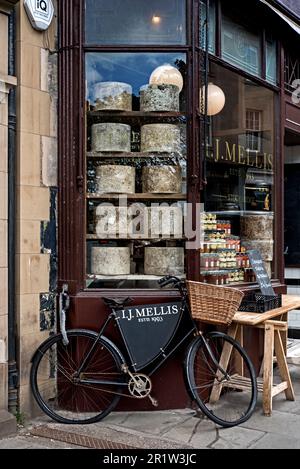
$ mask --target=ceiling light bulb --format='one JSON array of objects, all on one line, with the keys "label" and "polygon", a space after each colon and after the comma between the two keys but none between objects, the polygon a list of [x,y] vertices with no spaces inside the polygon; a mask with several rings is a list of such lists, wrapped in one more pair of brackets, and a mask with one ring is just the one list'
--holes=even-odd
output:
[{"label": "ceiling light bulb", "polygon": [[[226,100],[225,95],[222,89],[212,83],[208,83],[207,94],[208,99],[207,110],[207,116],[213,116],[221,112],[225,105]],[[204,114],[205,106],[205,87],[204,85],[200,91],[200,106],[202,114]]]},{"label": "ceiling light bulb", "polygon": [[150,77],[149,84],[171,84],[176,85],[181,92],[183,88],[183,79],[182,75],[178,69],[173,66],[169,64],[165,64],[156,68],[152,73]]},{"label": "ceiling light bulb", "polygon": [[156,15],[153,15],[152,19],[152,23],[155,24],[160,24],[161,22],[161,17]]}]

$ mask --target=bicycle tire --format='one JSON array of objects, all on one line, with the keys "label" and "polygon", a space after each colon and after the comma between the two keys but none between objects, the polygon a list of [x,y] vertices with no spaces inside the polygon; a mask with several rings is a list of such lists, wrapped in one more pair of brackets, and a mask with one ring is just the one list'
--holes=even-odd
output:
[{"label": "bicycle tire", "polygon": [[[240,392],[240,388],[234,388],[236,376],[234,367],[232,368],[234,373],[231,377],[229,369],[230,379],[222,381],[221,389],[218,401],[211,403],[210,401],[213,389],[218,389],[216,383],[216,374],[218,369],[214,366],[201,337],[197,337],[188,348],[185,366],[187,384],[190,393],[202,412],[211,420],[218,425],[225,428],[233,427],[241,424],[247,421],[254,412],[257,400],[257,389],[256,374],[252,363],[246,352],[236,340],[229,336],[220,332],[210,332],[205,337],[213,351],[218,364],[225,341],[243,361],[243,366],[248,379],[249,392],[246,397],[247,390]],[[244,412],[239,416],[233,417],[237,414],[238,404],[247,398]],[[211,347],[213,342],[219,342],[218,347]],[[228,411],[226,405],[225,394],[229,402]],[[200,372],[200,364],[203,363],[203,370]],[[226,417],[219,415],[225,413]]]},{"label": "bicycle tire", "polygon": [[[107,389],[102,389],[102,393],[106,393],[109,397],[110,401],[101,408],[100,388],[83,385],[73,384],[71,389],[70,369],[82,360],[84,353],[80,357],[80,348],[84,345],[89,350],[88,346],[92,345],[98,337],[95,332],[84,330],[73,330],[68,332],[69,346],[63,346],[63,338],[61,334],[54,335],[42,343],[33,357],[30,378],[30,382],[33,395],[38,405],[44,413],[57,422],[65,424],[90,424],[100,421],[114,409],[119,401],[123,387],[119,386],[113,391]],[[124,381],[124,374],[121,370],[121,359],[105,337],[99,339],[99,349],[97,344],[92,360],[95,356],[96,362],[91,361],[88,368],[90,377],[99,374],[101,370],[95,367],[101,364],[101,358],[105,368],[102,374],[116,375],[118,380]],[[72,406],[77,406],[76,412],[80,414],[80,418],[69,418],[72,411]],[[62,391],[60,397],[54,398],[54,388]],[[52,357],[56,352],[56,370]],[[50,401],[59,408],[56,410],[50,406]],[[77,351],[73,348],[74,338],[77,344]],[[101,351],[103,356],[95,355]],[[52,388],[44,390],[45,385]],[[59,365],[59,359],[65,368]],[[89,400],[86,396],[90,393]],[[83,402],[85,397],[88,402]],[[85,418],[82,414],[88,414]],[[75,394],[77,388],[77,397]]]}]

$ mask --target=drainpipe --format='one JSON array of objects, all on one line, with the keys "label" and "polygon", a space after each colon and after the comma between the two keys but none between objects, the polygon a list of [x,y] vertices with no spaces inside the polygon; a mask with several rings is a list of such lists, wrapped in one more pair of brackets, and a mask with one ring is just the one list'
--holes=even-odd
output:
[{"label": "drainpipe", "polygon": [[[18,394],[18,377],[16,347],[16,338],[17,334],[16,323],[16,300],[15,277],[16,225],[16,183],[15,179],[16,175],[16,91],[13,87],[9,93],[8,102],[8,410],[13,413],[17,412]],[[8,74],[15,77],[15,14],[13,10],[9,17],[9,36],[8,40],[9,44],[8,57],[9,61],[8,68]]]}]

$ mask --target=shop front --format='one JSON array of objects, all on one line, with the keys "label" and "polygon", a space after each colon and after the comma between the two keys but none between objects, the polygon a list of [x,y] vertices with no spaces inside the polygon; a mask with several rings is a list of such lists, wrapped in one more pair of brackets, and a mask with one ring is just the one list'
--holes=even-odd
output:
[{"label": "shop front", "polygon": [[[254,10],[263,14],[264,24],[235,10],[234,2],[213,1],[167,0],[163,2],[71,0],[60,3],[59,108],[59,287],[66,283],[72,299],[68,326],[99,330],[109,312],[101,298],[132,298],[134,305],[169,303],[178,299],[177,290],[159,288],[158,280],[167,274],[218,285],[228,285],[250,291],[259,288],[247,254],[248,249],[258,249],[276,291],[283,292],[283,185],[281,105],[282,68],[279,39],[271,34],[278,21],[268,8],[256,2]],[[161,408],[183,407],[190,405],[182,378],[182,353],[178,353],[154,380],[153,385]],[[250,353],[258,364],[257,346],[260,336],[245,337]],[[140,401],[140,408],[151,408],[150,402]],[[266,27],[266,17],[270,19],[270,31]],[[111,330],[112,335],[117,339],[117,332]]]}]

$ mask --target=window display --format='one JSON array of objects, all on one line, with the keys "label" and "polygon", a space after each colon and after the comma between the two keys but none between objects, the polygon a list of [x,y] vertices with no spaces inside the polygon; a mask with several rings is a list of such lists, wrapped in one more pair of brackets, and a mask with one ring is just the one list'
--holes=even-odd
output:
[{"label": "window display", "polygon": [[162,275],[171,274],[185,276],[184,202],[186,198],[187,143],[186,130],[186,54],[172,53],[86,53],[86,86],[87,106],[86,131],[87,153],[87,214],[86,259],[87,288],[139,288],[157,286],[157,281]]},{"label": "window display", "polygon": [[275,163],[274,158],[274,93],[263,87],[218,65],[211,64],[210,75],[216,85],[222,89],[226,98],[224,108],[217,114],[210,117],[209,132],[206,155],[206,170],[207,184],[205,192],[205,212],[203,216],[204,237],[201,249],[201,277],[204,282],[217,284],[255,281],[255,277],[250,267],[247,250],[258,249],[265,263],[266,269],[271,277],[274,248],[274,210],[273,191]]}]

